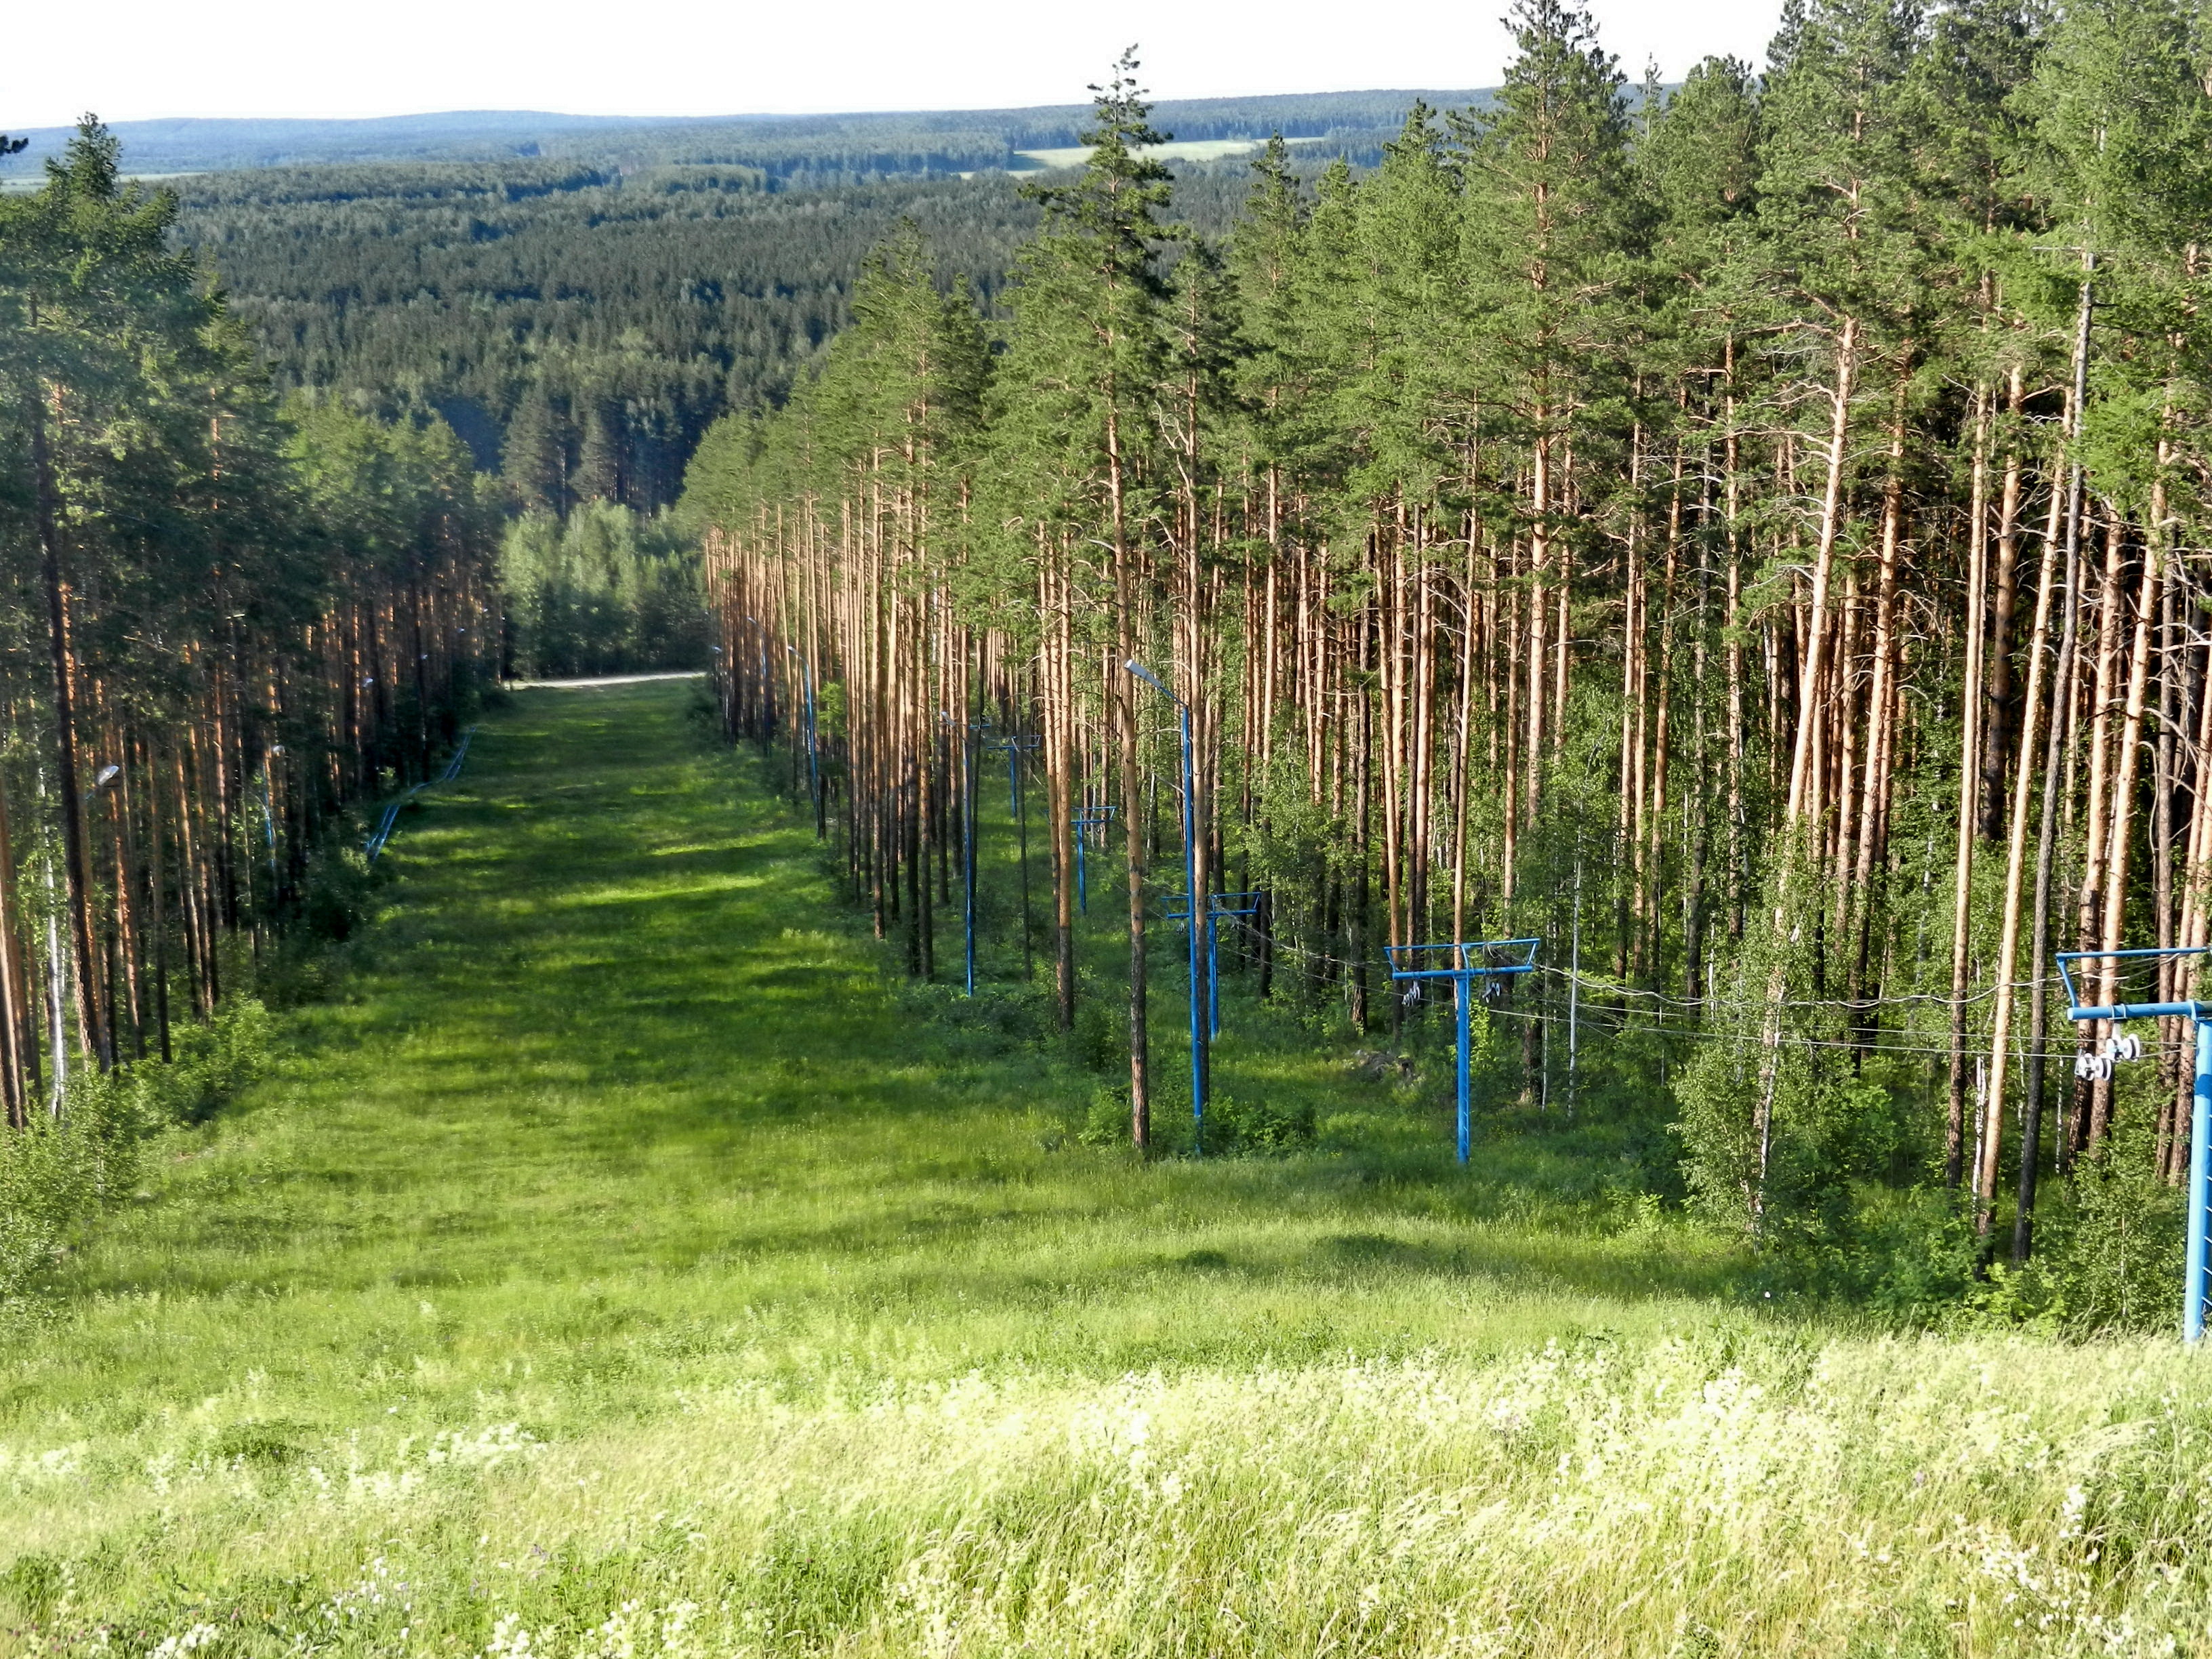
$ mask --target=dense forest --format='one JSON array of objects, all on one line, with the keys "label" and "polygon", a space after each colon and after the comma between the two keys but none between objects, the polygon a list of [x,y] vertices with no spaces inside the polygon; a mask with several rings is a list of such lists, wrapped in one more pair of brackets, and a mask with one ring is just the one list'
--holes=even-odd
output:
[{"label": "dense forest", "polygon": [[[113,136],[88,124],[35,191],[0,197],[0,1097],[10,1127],[61,1131],[99,1119],[100,1082],[134,1062],[169,1060],[231,994],[255,988],[255,964],[301,928],[342,933],[362,869],[343,837],[355,804],[441,766],[484,673],[497,631],[497,505],[455,434],[434,420],[380,423],[330,399],[278,404],[248,339],[194,256],[174,249],[175,199],[125,183]],[[9,1228],[30,1224],[60,1189],[35,1183],[0,1206]],[[0,1186],[45,1167],[9,1138]]]},{"label": "dense forest", "polygon": [[[849,318],[850,292],[866,253],[905,217],[926,228],[944,280],[963,276],[988,308],[1036,216],[1016,182],[1079,142],[1080,111],[1042,109],[657,125],[527,117],[407,118],[387,123],[140,123],[124,128],[131,165],[149,170],[210,169],[173,182],[181,202],[173,236],[220,272],[234,313],[264,351],[279,389],[339,393],[384,419],[435,415],[464,436],[482,470],[505,472],[513,503],[561,515],[579,501],[609,499],[648,513],[672,501],[698,437],[724,410],[774,406]],[[1315,173],[1334,155],[1371,165],[1419,94],[1370,93],[1187,102],[1171,106],[1179,139],[1257,142],[1278,127],[1299,141],[1299,167]],[[1186,159],[1180,213],[1212,234],[1224,230],[1242,190],[1226,167]],[[52,137],[33,134],[28,149],[0,168],[31,167]],[[225,170],[290,155],[301,164]]]},{"label": "dense forest", "polygon": [[[620,171],[667,164],[750,166],[779,179],[827,184],[844,179],[1023,167],[1020,151],[1074,146],[1089,114],[1082,105],[975,111],[861,112],[802,116],[738,116],[688,118],[584,117],[530,112],[464,112],[359,119],[169,119],[116,124],[133,167],[157,174],[362,162],[496,162],[537,156]],[[1155,113],[1183,140],[1263,139],[1273,131],[1357,150],[1385,142],[1415,102],[1452,106],[1480,103],[1485,92],[1404,89],[1164,101]],[[0,156],[0,177],[36,176],[46,156],[60,154],[72,136],[70,129],[33,129],[18,161]]]},{"label": "dense forest", "polygon": [[349,393],[384,415],[439,414],[470,442],[480,467],[503,471],[516,502],[560,514],[575,501],[601,497],[648,509],[672,501],[698,435],[723,410],[772,404],[845,320],[850,285],[867,251],[903,216],[927,226],[948,275],[962,274],[989,295],[1034,214],[1003,179],[890,183],[823,191],[764,190],[757,172],[730,167],[663,167],[634,173],[544,161],[404,167],[326,167],[214,175],[181,185],[180,238],[222,273],[234,315],[258,338],[280,387]]},{"label": "dense forest", "polygon": [[[2040,1180],[2067,1174],[2085,1216],[2125,1172],[2141,1203],[2185,1160],[2189,1065],[2171,1020],[2140,1065],[2098,1064],[2108,1031],[2067,1025],[2051,953],[2212,939],[2212,691],[2206,675],[2204,234],[2212,224],[2205,47],[2178,0],[2094,0],[2055,14],[2011,1],[1792,0],[1765,70],[1710,60],[1674,93],[1635,102],[1585,13],[1564,0],[1519,0],[1512,70],[1485,110],[1415,112],[1371,175],[1335,166],[1308,189],[1271,147],[1224,238],[1182,227],[1131,62],[1098,100],[1084,173],[1032,193],[1043,218],[1000,300],[1013,319],[1003,354],[915,228],[877,254],[847,333],[780,415],[726,417],[694,462],[687,505],[708,526],[732,728],[798,744],[811,688],[850,878],[917,975],[944,975],[957,909],[963,753],[975,721],[1040,740],[1058,1019],[1126,995],[1130,1133],[1144,1145],[1182,1058],[1147,1042],[1147,939],[1159,895],[1182,890],[1173,708],[1121,665],[1150,664],[1190,712],[1200,890],[1265,889],[1261,914],[1226,922],[1267,996],[1359,1033],[1436,1031],[1432,1006],[1383,977],[1384,946],[1534,935],[1540,972],[1486,1000],[1478,1030],[1492,1098],[1668,1129],[1694,1204],[1759,1237],[1848,1247],[1887,1191],[2026,1255]],[[1114,806],[1127,880],[1126,939],[1078,957],[1072,814]],[[2189,969],[2091,972],[2094,1000],[2182,994]]]}]

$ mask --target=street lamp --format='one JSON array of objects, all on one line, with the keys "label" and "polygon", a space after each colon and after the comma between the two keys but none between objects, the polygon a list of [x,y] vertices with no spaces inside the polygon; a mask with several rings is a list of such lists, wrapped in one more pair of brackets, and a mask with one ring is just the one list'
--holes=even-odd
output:
[{"label": "street lamp", "polygon": [[[1204,1012],[1204,984],[1200,976],[1198,919],[1194,903],[1187,925],[1194,1152],[1202,1152],[1203,1123],[1207,1083],[1207,1061]],[[1198,895],[1194,842],[1194,789],[1190,709],[1156,676],[1133,658],[1124,663],[1125,669],[1175,703],[1179,714],[1182,747],[1183,847],[1187,894]]]}]

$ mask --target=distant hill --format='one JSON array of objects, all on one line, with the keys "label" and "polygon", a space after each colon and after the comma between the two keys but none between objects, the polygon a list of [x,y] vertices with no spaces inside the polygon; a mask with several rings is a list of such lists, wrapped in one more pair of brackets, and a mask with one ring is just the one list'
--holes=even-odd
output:
[{"label": "distant hill", "polygon": [[[733,164],[759,167],[773,179],[804,173],[878,177],[1023,167],[1018,152],[1073,147],[1091,111],[1087,104],[986,111],[857,112],[815,116],[595,117],[538,112],[455,112],[362,119],[173,119],[115,123],[131,172],[157,174],[373,161],[491,161],[538,157],[614,166]],[[1416,100],[1444,108],[1487,103],[1486,89],[1401,89],[1166,101],[1156,106],[1155,120],[1181,141],[1261,139],[1279,130],[1287,137],[1374,139],[1396,128]],[[0,177],[34,173],[44,157],[58,153],[71,129],[32,129],[26,151],[0,162]]]},{"label": "distant hill", "polygon": [[[255,331],[279,388],[348,396],[390,414],[436,410],[453,424],[486,468],[516,471],[508,452],[515,422],[562,467],[596,467],[629,504],[649,509],[672,501],[699,434],[725,410],[774,407],[848,319],[851,288],[867,252],[902,217],[925,228],[947,279],[958,275],[988,308],[1036,215],[1011,175],[1079,162],[1088,104],[1023,109],[670,120],[520,112],[462,112],[362,120],[174,120],[117,124],[126,169],[137,175],[180,175],[179,242],[200,251],[223,278],[232,313]],[[1443,110],[1487,104],[1486,91],[1393,90],[1164,102],[1154,112],[1178,179],[1176,213],[1209,235],[1225,231],[1249,188],[1249,152],[1273,132],[1295,141],[1294,170],[1311,178],[1334,159],[1371,167],[1417,101]],[[0,188],[27,188],[70,131],[46,128],[0,167]],[[559,500],[566,484],[520,480],[522,498]]]}]

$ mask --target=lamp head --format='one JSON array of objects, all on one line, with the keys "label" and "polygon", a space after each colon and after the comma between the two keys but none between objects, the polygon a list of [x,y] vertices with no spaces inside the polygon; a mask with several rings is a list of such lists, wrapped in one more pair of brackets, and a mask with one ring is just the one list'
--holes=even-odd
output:
[{"label": "lamp head", "polygon": [[1163,695],[1174,700],[1173,695],[1157,676],[1133,658],[1125,661],[1124,666],[1126,671],[1144,681]]}]

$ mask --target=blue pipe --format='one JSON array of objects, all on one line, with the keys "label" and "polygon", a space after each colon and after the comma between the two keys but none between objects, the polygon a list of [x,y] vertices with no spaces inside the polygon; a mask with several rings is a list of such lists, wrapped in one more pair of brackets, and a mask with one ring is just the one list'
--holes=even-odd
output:
[{"label": "blue pipe", "polygon": [[1471,1143],[1470,1073],[1471,1050],[1471,977],[1467,973],[1455,975],[1456,1085],[1456,1155],[1459,1164],[1465,1165],[1469,1162]]},{"label": "blue pipe", "polygon": [[973,776],[973,738],[963,744],[963,858],[966,994],[972,999],[975,989],[975,792]]},{"label": "blue pipe", "polygon": [[2106,1020],[2114,1021],[2156,1018],[2212,1018],[2212,1005],[2198,1002],[2161,1002],[2134,1005],[2123,1004],[2094,1007],[2078,1007],[2069,1010],[2069,1018],[2075,1021]]},{"label": "blue pipe", "polygon": [[2212,1205],[2212,1023],[2200,1018],[2196,1025],[2196,1066],[2192,1098],[2183,1336],[2185,1342],[2194,1345],[2203,1338],[2208,1296],[2208,1210]]},{"label": "blue pipe", "polygon": [[[1190,983],[1189,1017],[1193,1076],[1194,1153],[1201,1153],[1204,1114],[1206,1089],[1205,1039],[1201,1018],[1201,993],[1199,977],[1199,932],[1195,913],[1186,926]],[[1190,910],[1197,911],[1199,890],[1195,877],[1194,822],[1194,788],[1190,714],[1188,706],[1178,702],[1181,729],[1183,787],[1182,821],[1187,892],[1190,896]]]},{"label": "blue pipe", "polygon": [[1206,926],[1207,982],[1208,993],[1208,1031],[1209,1042],[1218,1039],[1220,1031],[1218,955],[1218,951],[1219,912],[1213,908],[1212,902],[1209,900]]}]

